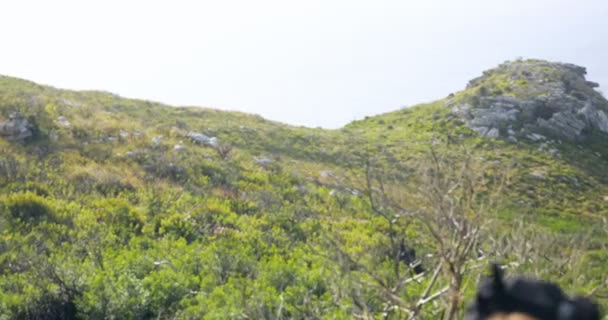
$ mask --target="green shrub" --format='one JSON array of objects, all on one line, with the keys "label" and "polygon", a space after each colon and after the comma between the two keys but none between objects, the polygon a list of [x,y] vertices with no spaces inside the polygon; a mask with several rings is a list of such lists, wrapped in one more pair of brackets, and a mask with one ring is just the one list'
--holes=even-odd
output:
[{"label": "green shrub", "polygon": [[30,192],[22,193],[13,194],[0,198],[0,204],[12,219],[28,223],[36,223],[47,220],[47,221],[51,221],[55,220],[55,212],[47,199]]}]

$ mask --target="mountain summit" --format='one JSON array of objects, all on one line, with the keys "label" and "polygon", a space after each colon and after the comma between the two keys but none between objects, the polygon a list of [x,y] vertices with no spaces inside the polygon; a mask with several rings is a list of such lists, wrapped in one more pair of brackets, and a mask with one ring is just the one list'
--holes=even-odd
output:
[{"label": "mountain summit", "polygon": [[504,137],[515,139],[535,134],[556,136],[571,141],[584,140],[595,129],[608,134],[608,102],[596,89],[600,85],[585,79],[586,69],[573,64],[555,63],[539,60],[517,60],[504,63],[493,69],[485,71],[482,76],[471,80],[464,91],[450,98],[448,103],[452,108],[454,113],[462,117],[469,128],[477,132],[482,136],[493,138]]}]

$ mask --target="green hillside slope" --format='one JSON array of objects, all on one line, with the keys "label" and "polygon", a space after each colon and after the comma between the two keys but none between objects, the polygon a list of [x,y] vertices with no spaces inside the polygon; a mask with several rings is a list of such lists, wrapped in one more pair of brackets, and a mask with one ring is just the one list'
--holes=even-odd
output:
[{"label": "green hillside slope", "polygon": [[310,129],[273,122],[254,115],[194,107],[174,107],[147,101],[128,99],[108,93],[61,90],[10,77],[0,77],[0,319],[353,319],[403,319],[415,314],[421,319],[458,319],[488,261],[501,261],[512,270],[558,282],[571,293],[590,294],[603,305],[607,306],[608,208],[608,103],[584,77],[584,68],[535,60],[508,62],[471,81],[465,90],[438,101],[356,121],[339,130]]}]

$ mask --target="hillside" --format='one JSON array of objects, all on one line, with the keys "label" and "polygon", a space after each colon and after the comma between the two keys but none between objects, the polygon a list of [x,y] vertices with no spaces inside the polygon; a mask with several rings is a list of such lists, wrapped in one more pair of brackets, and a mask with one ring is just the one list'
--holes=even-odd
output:
[{"label": "hillside", "polygon": [[123,98],[110,93],[61,90],[10,77],[0,77],[0,319],[341,319],[364,318],[402,319],[416,313],[419,319],[457,318],[489,261],[501,261],[514,271],[556,281],[573,293],[590,294],[604,306],[608,306],[608,258],[608,102],[585,77],[584,67],[538,60],[520,60],[505,63],[472,80],[464,90],[437,101],[367,118],[335,130],[295,127],[266,120],[258,116],[196,107],[174,107],[148,101]]}]

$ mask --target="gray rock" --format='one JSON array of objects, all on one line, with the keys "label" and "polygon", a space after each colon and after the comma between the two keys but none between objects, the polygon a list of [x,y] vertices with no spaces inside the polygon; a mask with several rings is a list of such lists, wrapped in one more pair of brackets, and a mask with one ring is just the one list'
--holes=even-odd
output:
[{"label": "gray rock", "polygon": [[185,147],[181,144],[177,144],[174,146],[174,150],[179,151],[185,150]]},{"label": "gray rock", "polygon": [[206,135],[201,133],[193,132],[189,132],[186,136],[192,139],[194,142],[199,143],[204,143],[206,142],[211,138]]},{"label": "gray rock", "polygon": [[496,128],[491,128],[486,134],[485,136],[488,138],[499,138],[500,134],[498,129]]},{"label": "gray rock", "polygon": [[531,140],[534,141],[542,141],[546,140],[546,137],[540,134],[535,133],[531,133],[526,136],[526,137]]},{"label": "gray rock", "polygon": [[587,125],[591,127],[595,128],[603,132],[608,133],[608,117],[603,110],[598,110],[591,102],[587,102],[583,108],[579,110],[579,114],[583,116],[586,121],[587,119]]},{"label": "gray rock", "polygon": [[13,113],[9,116],[9,120],[4,122],[0,122],[0,136],[5,137],[10,140],[21,141],[33,136],[36,127],[27,120],[19,113]]},{"label": "gray rock", "polygon": [[66,99],[62,99],[60,102],[65,105],[71,107],[80,107],[80,104],[76,102]]},{"label": "gray rock", "polygon": [[472,107],[470,104],[466,103],[465,104],[461,104],[457,105],[452,108],[452,113],[453,113],[459,116],[467,118],[470,118],[470,114],[469,113],[472,108]]},{"label": "gray rock", "polygon": [[209,139],[206,144],[213,147],[217,147],[219,144],[219,142],[217,138],[216,137],[213,137],[209,138]]},{"label": "gray rock", "polygon": [[264,157],[260,158],[255,158],[255,163],[263,167],[267,167],[268,166],[274,162],[272,159]]},{"label": "gray rock", "polygon": [[597,116],[595,126],[600,130],[604,132],[608,133],[608,115],[603,111],[601,110],[597,112]]},{"label": "gray rock", "polygon": [[541,118],[537,119],[537,124],[538,128],[544,129],[561,136],[569,140],[573,141],[578,139],[585,128],[587,127],[585,121],[577,117],[576,113],[570,112],[560,112],[555,114],[548,120],[546,120]]},{"label": "gray rock", "polygon": [[[606,99],[595,90],[598,84],[585,80],[586,68],[571,64],[557,63],[535,60],[520,60],[502,64],[496,68],[484,72],[482,76],[471,80],[466,88],[475,90],[469,91],[475,94],[471,99],[449,103],[453,114],[461,117],[469,128],[484,137],[495,138],[503,132],[508,138],[524,136],[530,133],[541,134],[549,134],[565,140],[575,141],[584,140],[590,129],[595,129],[608,133],[608,112]],[[504,75],[509,83],[505,86],[504,81]]]},{"label": "gray rock", "polygon": [[162,143],[162,138],[158,136],[156,136],[152,138],[152,141],[153,143],[158,145]]},{"label": "gray rock", "polygon": [[304,185],[297,185],[299,186],[294,186],[293,185],[292,190],[300,193],[301,194],[305,194],[308,190],[308,188]]},{"label": "gray rock", "polygon": [[207,145],[208,146],[215,147],[219,145],[218,139],[215,137],[210,137],[204,134],[196,132],[189,132],[186,136],[192,139],[195,143]]},{"label": "gray rock", "polygon": [[492,106],[488,108],[482,108],[471,110],[472,118],[470,121],[470,125],[477,127],[481,126],[490,127],[499,127],[506,124],[509,124],[516,120],[518,115],[520,111],[512,107],[507,107],[503,105],[497,104],[496,106]]},{"label": "gray rock", "polygon": [[66,127],[68,128],[72,126],[71,122],[67,120],[64,116],[59,116],[55,121],[55,123],[59,125],[59,126]]},{"label": "gray rock", "polygon": [[489,130],[489,128],[485,127],[471,127],[472,130],[476,132],[479,136],[484,137],[485,137],[487,133]]},{"label": "gray rock", "polygon": [[319,173],[321,177],[326,178],[333,177],[335,175],[333,171],[329,170],[322,170],[324,171],[320,171]]},{"label": "gray rock", "polygon": [[138,152],[132,151],[127,151],[126,153],[125,151],[125,156],[129,158],[136,158],[139,154]]},{"label": "gray rock", "polygon": [[546,180],[546,176],[542,172],[538,171],[535,171],[529,174],[534,178],[538,179],[539,180]]}]

